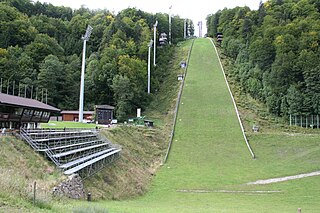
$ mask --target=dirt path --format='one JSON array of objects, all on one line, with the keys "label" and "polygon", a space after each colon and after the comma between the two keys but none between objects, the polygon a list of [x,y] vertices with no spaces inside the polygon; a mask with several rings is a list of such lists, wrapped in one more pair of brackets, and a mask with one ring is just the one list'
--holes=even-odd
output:
[{"label": "dirt path", "polygon": [[254,182],[250,182],[246,184],[248,185],[261,185],[274,183],[286,181],[291,180],[299,179],[309,177],[315,176],[319,176],[320,175],[320,171],[315,171],[317,172],[305,173],[307,174],[302,174],[291,176],[276,178],[269,179],[263,180],[259,180]]}]

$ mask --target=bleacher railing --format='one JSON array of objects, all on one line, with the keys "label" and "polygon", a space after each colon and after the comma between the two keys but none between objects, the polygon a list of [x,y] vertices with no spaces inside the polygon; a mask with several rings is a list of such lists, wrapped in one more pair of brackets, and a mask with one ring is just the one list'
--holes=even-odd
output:
[{"label": "bleacher railing", "polygon": [[[90,164],[90,162],[103,164],[104,160],[102,155],[114,158],[113,154],[107,155],[108,151],[106,150],[117,150],[113,152],[116,154],[120,152],[121,148],[120,146],[114,145],[107,139],[99,137],[97,129],[26,129],[22,128],[20,131],[20,137],[27,142],[36,152],[44,152],[57,167],[66,171],[66,170],[79,171],[76,169],[67,167],[63,168],[60,166],[72,162],[77,162],[71,166],[74,167],[78,167],[80,170],[85,168],[88,164],[91,169],[84,169],[89,171],[95,166]],[[94,174],[91,171],[90,174]]]}]

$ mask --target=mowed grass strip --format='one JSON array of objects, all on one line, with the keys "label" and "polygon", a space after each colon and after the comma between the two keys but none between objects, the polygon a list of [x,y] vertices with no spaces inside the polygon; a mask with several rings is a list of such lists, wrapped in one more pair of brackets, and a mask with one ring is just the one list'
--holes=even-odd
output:
[{"label": "mowed grass strip", "polygon": [[190,61],[189,68],[183,92],[178,115],[177,124],[173,145],[169,158],[167,166],[171,167],[170,178],[179,177],[171,183],[177,188],[190,189],[202,189],[215,188],[229,183],[232,184],[239,183],[238,173],[237,170],[241,168],[241,164],[252,160],[245,144],[230,95],[215,53],[208,39],[196,39]]}]

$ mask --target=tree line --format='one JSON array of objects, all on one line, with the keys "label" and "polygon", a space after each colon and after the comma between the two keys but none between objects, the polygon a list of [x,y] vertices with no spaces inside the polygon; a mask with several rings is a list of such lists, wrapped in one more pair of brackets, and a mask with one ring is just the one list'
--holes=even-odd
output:
[{"label": "tree line", "polygon": [[220,10],[214,14],[207,16],[208,35],[215,37],[218,31],[223,33],[223,40],[221,45],[223,52],[231,61],[231,68],[229,76],[239,83],[242,90],[248,93],[254,98],[263,101],[268,107],[271,112],[279,116],[296,115],[301,115],[320,114],[320,49],[319,45],[320,39],[320,0],[269,0],[264,3],[260,1],[259,10],[251,10],[247,7],[238,7],[231,9],[226,9]]},{"label": "tree line", "polygon": [[[138,107],[145,108],[153,97],[147,94],[147,67],[148,45],[153,37],[153,25],[158,20],[157,39],[162,32],[169,34],[168,14],[163,13],[151,14],[135,8],[125,9],[116,14],[107,10],[91,10],[85,7],[74,10],[67,7],[59,7],[46,3],[34,2],[30,0],[0,0],[0,76],[3,80],[1,86],[13,93],[12,83],[21,85],[21,89],[26,88],[27,94],[36,94],[35,88],[40,89],[45,88],[48,92],[48,103],[62,109],[77,109],[79,101],[81,62],[83,42],[81,38],[84,34],[88,25],[92,26],[93,30],[87,45],[87,53],[85,81],[85,109],[90,110],[97,104],[108,104],[116,106],[117,115],[121,119],[132,112]],[[167,66],[174,49],[169,45],[158,49],[157,60],[159,65],[152,69],[151,88],[153,93],[158,90],[169,71]],[[184,19],[174,15],[172,19],[172,43],[175,44],[184,39]],[[193,36],[194,28],[192,21],[187,19],[189,36]],[[18,94],[17,85],[14,94]]]}]

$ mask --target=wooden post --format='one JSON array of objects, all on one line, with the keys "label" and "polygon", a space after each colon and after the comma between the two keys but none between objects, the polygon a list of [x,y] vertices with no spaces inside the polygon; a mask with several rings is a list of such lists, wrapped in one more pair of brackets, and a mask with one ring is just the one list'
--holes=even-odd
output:
[{"label": "wooden post", "polygon": [[302,128],[302,115],[300,115],[300,125]]},{"label": "wooden post", "polygon": [[298,213],[301,213],[301,208],[298,208]]},{"label": "wooden post", "polygon": [[319,115],[317,115],[317,128],[319,128]]},{"label": "wooden post", "polygon": [[295,114],[295,126],[297,126],[297,116]]},{"label": "wooden post", "polygon": [[90,201],[92,200],[90,191],[87,195],[87,201],[91,202]]},{"label": "wooden post", "polygon": [[33,204],[35,207],[36,201],[36,182],[35,180],[33,187]]}]

